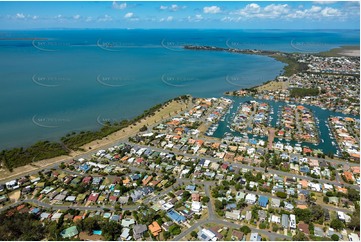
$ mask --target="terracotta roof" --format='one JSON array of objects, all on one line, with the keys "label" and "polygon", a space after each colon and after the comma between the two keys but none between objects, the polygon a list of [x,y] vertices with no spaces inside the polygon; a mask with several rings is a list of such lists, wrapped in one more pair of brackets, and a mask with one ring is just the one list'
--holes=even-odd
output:
[{"label": "terracotta roof", "polygon": [[302,222],[301,221],[298,225],[299,230],[300,230],[306,234],[310,234],[309,229],[309,225]]},{"label": "terracotta roof", "polygon": [[148,227],[150,231],[153,235],[154,236],[158,236],[158,235],[162,230],[158,223],[155,220],[153,223],[148,226]]}]

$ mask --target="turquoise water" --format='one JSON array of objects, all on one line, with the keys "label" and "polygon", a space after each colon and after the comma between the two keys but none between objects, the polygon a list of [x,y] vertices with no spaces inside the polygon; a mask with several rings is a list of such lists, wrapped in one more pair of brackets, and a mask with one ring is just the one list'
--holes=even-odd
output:
[{"label": "turquoise water", "polygon": [[102,233],[102,231],[100,230],[93,230],[93,234],[96,235],[101,235]]},{"label": "turquoise water", "polygon": [[[308,108],[313,112],[314,116],[319,119],[319,124],[317,124],[320,134],[320,139],[323,139],[323,141],[316,145],[311,143],[305,142],[301,142],[302,146],[307,146],[313,149],[320,149],[326,154],[332,153],[335,154],[337,150],[336,146],[331,145],[333,140],[329,137],[330,132],[329,129],[326,125],[325,121],[327,121],[328,117],[333,116],[349,117],[360,118],[355,116],[350,115],[346,115],[342,113],[334,112],[328,110],[324,110],[318,107],[302,104],[304,106]],[[278,110],[281,110],[282,106],[287,104],[283,102],[278,102],[270,100],[255,99],[251,97],[228,97],[234,101],[233,106],[231,109],[230,113],[226,115],[224,121],[220,121],[217,129],[212,136],[219,138],[223,138],[225,132],[231,133],[236,136],[243,136],[245,133],[240,133],[236,131],[232,131],[227,127],[232,121],[231,117],[232,113],[236,112],[237,108],[240,103],[251,100],[255,100],[261,102],[266,102],[272,107],[274,111],[273,115],[269,114],[274,118],[271,122],[271,126],[275,128],[278,117]],[[280,140],[275,137],[274,142],[278,142],[279,141],[285,144],[288,143],[294,146],[297,142],[296,141]],[[254,138],[256,139],[268,140],[268,136],[258,136]],[[250,139],[254,136],[251,134],[246,134]]]},{"label": "turquoise water", "polygon": [[[0,149],[18,146],[26,146],[38,140],[56,140],[70,131],[91,130],[98,129],[106,121],[116,121],[133,118],[149,107],[180,95],[189,94],[198,97],[219,97],[226,91],[257,85],[274,78],[281,72],[284,64],[264,56],[247,55],[227,53],[183,50],[181,46],[185,44],[212,45],[226,47],[268,49],[295,52],[295,43],[310,43],[308,50],[325,50],[342,45],[359,44],[359,31],[281,31],[201,30],[42,30],[40,31],[2,31],[5,38],[0,41],[0,71],[1,75],[0,102],[1,115],[0,124]],[[19,40],[19,38],[44,38],[35,40]]]}]

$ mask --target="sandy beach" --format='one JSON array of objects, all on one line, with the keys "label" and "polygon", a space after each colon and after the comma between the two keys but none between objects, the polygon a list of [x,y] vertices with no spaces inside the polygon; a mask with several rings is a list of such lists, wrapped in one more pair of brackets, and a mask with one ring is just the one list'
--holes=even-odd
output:
[{"label": "sandy beach", "polygon": [[139,129],[145,125],[148,126],[156,124],[162,120],[178,113],[181,109],[185,110],[190,103],[190,102],[185,103],[181,101],[173,101],[164,106],[154,115],[138,121],[135,125],[131,125],[108,136],[102,139],[93,141],[81,147],[86,151],[76,151],[71,152],[68,156],[61,156],[39,161],[28,165],[19,167],[14,169],[13,172],[8,172],[10,171],[4,169],[0,170],[0,181],[9,179],[16,176],[24,175],[30,172],[34,172],[51,166],[57,163],[68,160],[72,159],[72,158],[90,153],[97,149],[99,149],[120,140],[126,139],[136,134],[139,130]]},{"label": "sandy beach", "polygon": [[341,55],[356,57],[359,57],[360,55],[360,51],[359,49],[357,50],[344,50],[338,53]]}]

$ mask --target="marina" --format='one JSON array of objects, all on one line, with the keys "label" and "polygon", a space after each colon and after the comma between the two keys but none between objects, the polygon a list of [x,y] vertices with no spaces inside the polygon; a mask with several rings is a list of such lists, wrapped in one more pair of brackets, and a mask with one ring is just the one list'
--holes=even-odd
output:
[{"label": "marina", "polygon": [[[332,144],[334,138],[329,128],[328,121],[327,121],[330,116],[334,116],[347,117],[357,118],[356,116],[348,115],[327,110],[325,110],[315,106],[304,104],[302,105],[312,111],[315,117],[317,129],[319,130],[320,136],[323,139],[317,144],[306,142],[299,142],[295,140],[286,140],[283,138],[279,138],[275,137],[274,140],[275,143],[279,142],[285,145],[288,143],[295,148],[297,146],[308,147],[315,150],[320,150],[327,154],[337,154],[339,151],[338,147]],[[253,138],[266,141],[268,134],[258,134],[258,137],[252,134],[235,131],[230,125],[230,121],[232,121],[232,114],[237,112],[237,110],[240,104],[247,101],[255,100],[259,102],[264,102],[268,103],[273,110],[273,114],[269,114],[271,118],[272,116],[271,127],[279,126],[279,116],[283,106],[285,105],[285,103],[268,100],[263,100],[255,99],[249,96],[243,97],[238,97],[234,96],[229,98],[233,100],[233,106],[230,111],[230,112],[225,115],[225,121],[220,121],[217,129],[213,133],[212,137],[223,138],[226,133],[228,136],[231,134],[235,136],[246,136],[249,138]]]}]

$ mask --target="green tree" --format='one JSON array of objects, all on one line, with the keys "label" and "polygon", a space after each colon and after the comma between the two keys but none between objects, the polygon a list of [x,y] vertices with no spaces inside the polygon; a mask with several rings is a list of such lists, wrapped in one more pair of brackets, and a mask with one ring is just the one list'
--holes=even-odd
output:
[{"label": "green tree", "polygon": [[276,196],[283,199],[287,198],[287,194],[285,192],[279,191],[277,193],[276,191]]},{"label": "green tree", "polygon": [[169,231],[173,236],[177,235],[181,233],[181,229],[179,225],[175,224],[173,224],[173,225],[169,227]]},{"label": "green tree", "polygon": [[103,234],[106,240],[111,241],[116,240],[119,236],[121,234],[122,226],[118,223],[114,221],[109,221],[111,222],[106,222],[103,224],[102,224],[101,228],[103,232]]},{"label": "green tree", "polygon": [[163,234],[163,236],[165,240],[169,239],[171,235],[169,231],[164,231]]},{"label": "green tree", "polygon": [[351,188],[348,188],[347,196],[349,200],[353,202],[360,201],[360,192],[355,189]]},{"label": "green tree", "polygon": [[260,223],[259,228],[262,229],[266,229],[267,225],[265,222],[261,222],[263,223]]},{"label": "green tree", "polygon": [[100,228],[100,227],[97,220],[95,218],[91,217],[88,217],[83,220],[83,226],[84,230],[88,232],[88,234],[91,234],[93,230],[96,230]]},{"label": "green tree", "polygon": [[277,232],[279,228],[280,227],[276,224],[273,224],[272,226],[272,230],[273,232]]},{"label": "green tree", "polygon": [[[15,240],[19,240],[28,241],[35,240],[39,241],[44,239],[46,234],[47,234],[47,230],[45,226],[33,215],[26,213],[22,214],[15,212],[11,217],[6,217],[6,213],[0,214],[0,240],[4,241]],[[53,226],[55,228],[57,233],[57,226]]]},{"label": "green tree", "polygon": [[218,200],[215,200],[214,204],[216,209],[219,210],[223,209],[224,207],[223,203],[217,199]]},{"label": "green tree", "polygon": [[349,229],[360,231],[360,209],[356,209],[356,210],[351,217],[351,221],[347,224],[348,228],[351,228]]},{"label": "green tree", "polygon": [[187,201],[188,199],[191,195],[189,191],[184,191],[182,195],[182,199],[183,201]]},{"label": "green tree", "polygon": [[309,223],[312,219],[313,215],[311,210],[309,209],[303,209],[295,208],[294,211],[295,216],[296,216],[298,221],[304,221],[305,223]]},{"label": "green tree", "polygon": [[245,225],[241,227],[240,230],[242,232],[247,235],[247,234],[251,232],[251,229],[247,226]]},{"label": "green tree", "polygon": [[341,220],[337,219],[333,219],[330,224],[330,228],[331,227],[337,230],[338,231],[342,230],[344,228],[344,224]]},{"label": "green tree", "polygon": [[193,238],[197,238],[197,234],[194,230],[193,232],[192,230],[191,235]]},{"label": "green tree", "polygon": [[211,199],[207,196],[204,196],[202,199],[203,204],[204,203],[208,203],[210,200]]},{"label": "green tree", "polygon": [[324,213],[324,209],[319,205],[315,205],[310,207],[312,215],[312,221],[313,221],[317,222],[321,224],[323,223]]},{"label": "green tree", "polygon": [[334,241],[338,241],[339,240],[339,236],[337,234],[333,234],[331,237],[332,240]]},{"label": "green tree", "polygon": [[308,241],[308,239],[306,235],[302,232],[298,231],[292,238],[293,241]]}]

